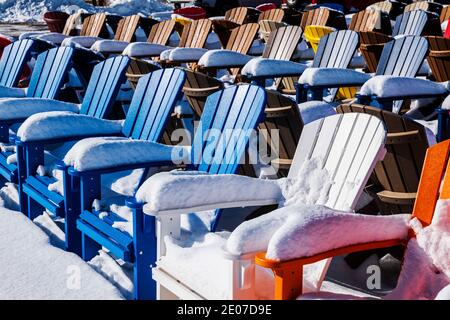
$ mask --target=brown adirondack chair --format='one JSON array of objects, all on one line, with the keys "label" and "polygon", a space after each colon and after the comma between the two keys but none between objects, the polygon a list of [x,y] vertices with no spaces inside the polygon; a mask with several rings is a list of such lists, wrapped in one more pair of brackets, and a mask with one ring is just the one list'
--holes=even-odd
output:
[{"label": "brown adirondack chair", "polygon": [[128,16],[123,18],[119,21],[117,29],[114,36],[114,40],[121,41],[131,42],[134,38],[134,34],[139,25],[140,19],[141,21],[141,16],[137,15],[131,15],[133,16]]},{"label": "brown adirondack chair", "polygon": [[80,13],[77,13],[70,15],[66,21],[62,34],[69,36],[73,36],[76,35],[76,31],[77,19],[79,19],[80,15]]},{"label": "brown adirondack chair", "polygon": [[99,37],[106,32],[106,14],[104,13],[97,13],[86,18],[83,23],[82,28],[80,32],[80,36],[84,36]]},{"label": "brown adirondack chair", "polygon": [[212,20],[213,24],[213,29],[218,36],[221,43],[224,48],[228,41],[229,35],[230,37],[231,30],[243,24],[246,20],[248,13],[248,8],[244,7],[237,7],[226,11],[224,19],[216,19]]},{"label": "brown adirondack chair", "polygon": [[262,20],[258,22],[260,27],[260,34],[265,42],[267,43],[270,33],[275,30],[283,26],[286,26],[286,23],[282,22],[277,22],[269,20]]},{"label": "brown adirondack chair", "polygon": [[347,29],[347,26],[344,15],[338,11],[330,10],[324,7],[319,7],[319,8],[307,11],[303,13],[300,25],[304,31],[305,26],[312,25],[327,26],[335,28],[339,30],[343,29]]},{"label": "brown adirondack chair", "polygon": [[376,72],[377,67],[380,59],[384,44],[390,41],[391,37],[385,34],[379,32],[367,31],[359,32],[360,40],[360,47],[359,49],[366,63],[368,71],[372,73]]},{"label": "brown adirondack chair", "polygon": [[427,37],[429,44],[430,51],[428,55],[427,60],[433,75],[438,82],[450,81],[450,40],[443,37]]},{"label": "brown adirondack chair", "polygon": [[385,144],[387,153],[383,161],[379,162],[376,166],[367,190],[374,198],[382,214],[408,213],[412,210],[416,196],[417,189],[428,143],[427,136],[425,129],[422,125],[406,117],[384,110],[375,107],[356,104],[342,104],[337,109],[338,113],[358,112],[371,114],[383,120],[387,130],[387,139]]},{"label": "brown adirondack chair", "polygon": [[349,29],[357,32],[376,31],[382,31],[389,34],[392,32],[392,28],[388,14],[381,11],[371,10],[364,10],[357,13],[353,16],[350,24]]},{"label": "brown adirondack chair", "polygon": [[450,19],[450,6],[445,6],[447,7],[443,7],[443,8],[440,15],[440,23],[442,23]]},{"label": "brown adirondack chair", "polygon": [[280,22],[282,21],[284,17],[284,13],[283,9],[270,9],[272,10],[268,10],[261,13],[258,18],[258,22],[265,20],[273,21],[276,22]]}]

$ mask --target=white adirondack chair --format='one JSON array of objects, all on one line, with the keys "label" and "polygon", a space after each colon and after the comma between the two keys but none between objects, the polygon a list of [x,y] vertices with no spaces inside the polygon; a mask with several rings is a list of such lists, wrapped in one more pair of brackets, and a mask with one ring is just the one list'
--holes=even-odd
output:
[{"label": "white adirondack chair", "polygon": [[[386,133],[383,123],[378,119],[367,114],[355,113],[331,116],[309,123],[304,127],[289,175],[290,178],[295,178],[304,163],[312,159],[320,158],[333,183],[329,189],[328,199],[324,205],[339,210],[353,210],[377,161],[383,159],[385,154],[384,144]],[[199,271],[191,268],[194,273],[191,277],[194,281],[188,284],[174,276],[174,272],[162,263],[166,254],[165,237],[181,238],[180,215],[204,210],[275,204],[283,200],[276,197],[277,192],[267,187],[267,183],[276,182],[239,176],[233,176],[237,179],[246,179],[242,184],[242,190],[248,190],[256,185],[262,186],[255,199],[249,199],[249,192],[241,192],[232,199],[226,194],[216,194],[214,204],[197,203],[190,201],[189,207],[180,208],[176,202],[178,190],[181,197],[186,197],[186,193],[192,192],[191,200],[201,187],[201,182],[185,183],[183,188],[164,189],[160,194],[153,188],[152,195],[158,194],[162,197],[170,197],[173,207],[155,210],[151,202],[144,205],[144,213],[155,216],[157,221],[158,265],[153,267],[153,278],[157,283],[158,299],[213,299],[218,297],[209,296],[195,286]],[[240,255],[234,255],[222,248],[223,266],[227,270],[227,274],[218,274],[214,277],[227,277],[225,280],[230,299],[256,299],[255,286],[255,271],[254,256],[256,252],[246,252]],[[158,173],[144,183],[142,189],[164,177],[172,173]],[[322,271],[318,279],[319,288],[330,261],[320,261]],[[216,175],[217,181],[216,186],[220,185],[221,175]],[[136,198],[146,199],[138,190]],[[230,179],[230,175],[222,175],[222,179]],[[214,182],[209,189],[214,193]],[[181,259],[175,269],[184,263]],[[225,184],[229,186],[232,180],[227,180]],[[197,174],[193,179],[199,179]],[[209,261],[204,261],[207,266]],[[183,265],[185,269],[190,267]],[[202,283],[209,283],[213,280]]]}]

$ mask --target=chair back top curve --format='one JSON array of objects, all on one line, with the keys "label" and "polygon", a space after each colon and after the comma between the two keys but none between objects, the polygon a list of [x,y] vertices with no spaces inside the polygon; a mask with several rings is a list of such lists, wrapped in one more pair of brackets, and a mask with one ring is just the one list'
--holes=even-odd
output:
[{"label": "chair back top curve", "polygon": [[303,31],[301,27],[295,26],[285,26],[277,29],[271,32],[268,39],[267,44],[262,55],[263,58],[267,58],[281,60],[290,60],[294,53],[296,49],[298,44],[302,39]]},{"label": "chair back top curve", "polygon": [[168,20],[162,21],[152,26],[148,37],[147,42],[155,44],[163,45],[167,45],[168,42],[173,32],[174,32],[176,23],[174,19],[170,19],[172,20]]},{"label": "chair back top curve", "polygon": [[83,23],[82,28],[80,32],[80,36],[84,36],[99,37],[104,30],[106,26],[106,14],[104,13],[98,13],[90,16],[85,19]]},{"label": "chair back top curve", "polygon": [[114,36],[114,40],[120,41],[131,42],[133,38],[137,28],[138,28],[141,16],[137,15],[131,15],[133,16],[128,16],[123,18],[119,21],[117,29]]},{"label": "chair back top curve", "polygon": [[419,10],[415,10],[413,11],[409,11],[402,14],[397,17],[395,23],[393,32],[393,36],[402,35],[415,35],[420,36],[422,33],[427,23],[428,19],[428,15],[425,11]]},{"label": "chair back top curve", "polygon": [[321,38],[313,63],[313,67],[343,68],[347,68],[351,61],[359,45],[359,37],[357,32],[349,30],[340,30],[328,34]]},{"label": "chair back top curve", "polygon": [[248,23],[235,28],[232,30],[225,49],[234,51],[239,52],[245,54],[248,52],[252,45],[255,38],[256,38],[259,27],[259,24],[255,23]]},{"label": "chair back top curve", "polygon": [[225,12],[225,17],[224,15],[225,20],[231,21],[237,24],[242,24],[244,23],[248,13],[248,8],[246,7],[237,7],[229,10]]},{"label": "chair back top curve", "polygon": [[211,30],[212,26],[212,21],[208,19],[198,19],[200,20],[195,20],[189,23],[184,26],[183,30],[179,44],[179,47],[196,48],[202,48],[204,45]]},{"label": "chair back top curve", "polygon": [[0,85],[7,87],[13,87],[17,86],[26,63],[30,58],[33,45],[35,41],[28,39],[16,41],[8,45],[4,48],[2,56],[0,60]]}]

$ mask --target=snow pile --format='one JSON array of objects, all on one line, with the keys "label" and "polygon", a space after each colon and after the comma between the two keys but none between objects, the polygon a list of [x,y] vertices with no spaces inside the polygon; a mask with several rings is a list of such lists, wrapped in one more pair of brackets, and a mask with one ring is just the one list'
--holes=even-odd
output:
[{"label": "snow pile", "polygon": [[0,0],[0,22],[19,22],[42,21],[43,15],[46,11],[62,11],[70,13],[81,10],[85,12],[105,12],[122,16],[136,14],[140,13],[146,17],[152,13],[172,9],[167,4],[159,0],[112,0],[108,1],[108,7],[95,7],[81,0]]},{"label": "snow pile", "polygon": [[336,114],[335,108],[335,104],[333,104],[323,101],[308,101],[303,103],[297,104],[304,124],[307,124],[316,120],[329,116]]},{"label": "snow pile", "polygon": [[2,208],[0,214],[0,265],[9,267],[0,268],[0,299],[87,299],[92,300],[115,299],[124,299],[119,291],[104,278],[89,267],[81,258],[74,254],[66,252],[51,245],[48,236],[37,226],[21,213]]},{"label": "snow pile", "polygon": [[200,59],[198,63],[200,66],[212,68],[215,67],[240,66],[243,66],[252,59],[252,57],[235,51],[230,50],[226,50],[210,50],[203,55]]},{"label": "snow pile", "polygon": [[304,72],[299,79],[299,84],[307,84],[311,86],[318,86],[335,85],[339,84],[344,85],[363,84],[370,79],[370,75],[365,73],[350,69],[336,68],[307,68]]},{"label": "snow pile", "polygon": [[266,58],[256,58],[249,61],[243,68],[241,73],[248,77],[275,77],[301,75],[308,65],[300,63],[290,61],[270,59]]},{"label": "snow pile", "polygon": [[172,49],[168,46],[166,46],[157,44],[153,44],[145,42],[136,42],[130,44],[124,49],[123,54],[132,57],[152,57],[159,56],[163,51]]}]

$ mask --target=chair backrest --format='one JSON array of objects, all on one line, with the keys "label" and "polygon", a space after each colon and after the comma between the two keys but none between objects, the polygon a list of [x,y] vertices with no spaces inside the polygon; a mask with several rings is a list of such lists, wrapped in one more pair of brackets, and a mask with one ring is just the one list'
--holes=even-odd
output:
[{"label": "chair backrest", "polygon": [[440,19],[439,19],[441,23],[443,23],[448,20],[450,19],[450,6],[447,6],[443,8],[440,15]]},{"label": "chair backrest", "polygon": [[140,16],[138,15],[131,15],[133,16],[128,16],[123,18],[119,21],[117,30],[116,31],[114,36],[114,40],[122,41],[131,42],[138,26],[139,24]]},{"label": "chair backrest", "polygon": [[259,24],[255,23],[248,23],[235,28],[232,30],[225,49],[234,51],[246,54],[251,47],[256,36],[259,28]]},{"label": "chair backrest", "polygon": [[99,118],[103,118],[108,115],[118,93],[121,85],[125,80],[125,73],[130,62],[130,58],[126,56],[115,56],[107,59],[97,64],[94,68],[81,106],[80,113],[90,115]]},{"label": "chair backrest", "polygon": [[69,36],[71,36],[75,35],[76,29],[77,21],[80,16],[80,13],[76,13],[71,15],[70,15],[66,21],[62,34]]},{"label": "chair backrest", "polygon": [[228,20],[234,22],[238,24],[242,24],[244,23],[248,13],[248,11],[247,7],[235,7],[237,8],[233,8],[225,12],[225,20]]},{"label": "chair backrest", "polygon": [[260,31],[259,31],[264,41],[267,43],[270,35],[270,33],[283,26],[287,25],[283,22],[276,22],[268,20],[260,20],[258,23],[260,27]]},{"label": "chair backrest", "polygon": [[313,63],[313,67],[343,68],[347,68],[359,45],[359,36],[355,31],[347,30],[340,30],[328,34],[321,38]]},{"label": "chair backrest", "polygon": [[162,136],[163,132],[177,101],[181,98],[182,89],[185,79],[185,75],[182,69],[175,68],[159,69],[146,75],[139,80],[131,102],[123,128],[123,134],[128,137],[147,140],[155,142],[159,141]]},{"label": "chair backrest", "polygon": [[237,171],[240,161],[244,153],[250,138],[251,130],[256,128],[263,118],[263,111],[266,104],[266,94],[263,88],[253,85],[245,85],[232,86],[208,96],[197,130],[194,137],[192,150],[192,163],[196,166],[199,171],[224,174],[233,173]]},{"label": "chair backrest", "polygon": [[[426,151],[428,147],[428,143],[426,131],[422,125],[411,119],[376,107],[357,104],[343,104],[336,109],[338,113],[364,113],[372,115],[382,120],[387,130],[386,148],[387,152],[383,160],[377,163],[372,176],[372,181],[376,186],[374,190],[380,210],[383,214],[390,214],[407,213],[411,212],[414,204],[414,197],[411,195],[417,191]],[[396,192],[394,193],[386,193],[385,191]]]},{"label": "chair backrest", "polygon": [[74,49],[67,47],[60,47],[51,49],[39,54],[31,76],[29,85],[27,91],[27,97],[45,98],[52,99],[56,98],[61,88],[71,64],[71,60],[74,53]]},{"label": "chair backrest", "polygon": [[405,36],[391,41],[384,45],[376,73],[378,75],[389,75],[409,77],[414,77],[419,70],[428,51],[428,43],[425,38],[418,36]]},{"label": "chair backrest", "polygon": [[303,28],[296,26],[285,26],[277,29],[270,34],[267,44],[262,55],[263,58],[268,58],[280,60],[290,60],[296,49],[298,44],[302,40]]},{"label": "chair backrest", "polygon": [[212,27],[212,22],[208,19],[202,19],[198,20],[195,20],[191,22],[184,26],[183,30],[179,44],[179,47],[196,48],[201,48],[203,47],[210,32]]},{"label": "chair backrest", "polygon": [[388,1],[380,1],[369,6],[368,8],[372,8],[377,9],[385,13],[390,14],[392,9],[393,9],[393,5],[392,2]]},{"label": "chair backrest", "polygon": [[330,16],[330,10],[324,7],[320,7],[318,8],[313,10],[307,11],[304,12],[300,23],[300,27],[304,30],[306,26],[311,25],[320,25],[325,26]]},{"label": "chair backrest", "polygon": [[436,201],[439,199],[450,199],[450,164],[449,160],[450,150],[450,140],[446,140],[429,148],[426,154],[417,194],[416,200],[413,211],[412,216],[420,220],[424,226],[431,224],[436,205]]},{"label": "chair backrest", "polygon": [[417,1],[412,3],[411,3],[404,8],[404,12],[412,11],[417,10],[421,10],[435,13],[440,14],[442,10],[442,6],[441,4],[429,1]]},{"label": "chair backrest", "polygon": [[383,123],[378,118],[366,114],[352,113],[329,116],[312,122],[304,126],[288,177],[295,178],[304,162],[313,159],[319,159],[333,181],[325,205],[338,210],[351,210],[355,208],[359,197],[363,190],[377,161],[382,159],[384,155],[384,144],[386,133]]},{"label": "chair backrest", "polygon": [[83,23],[82,28],[80,32],[80,36],[86,36],[99,37],[103,30],[104,30],[106,23],[106,14],[104,13],[97,13],[86,18]]},{"label": "chair backrest", "polygon": [[147,42],[155,44],[164,45],[166,45],[168,42],[172,33],[174,32],[176,21],[173,19],[170,20],[166,20],[158,23],[152,26],[148,37]]},{"label": "chair backrest", "polygon": [[282,9],[277,9],[279,8],[275,9],[272,9],[264,11],[260,14],[258,18],[258,22],[263,20],[267,20],[277,22],[282,22],[282,21],[284,17],[284,10]]},{"label": "chair backrest", "polygon": [[420,36],[422,33],[427,23],[428,19],[428,15],[425,11],[419,10],[412,11],[406,12],[396,18],[396,20],[393,32],[393,36],[402,35],[415,35]]},{"label": "chair backrest", "polygon": [[391,28],[389,16],[385,13],[380,10],[364,10],[357,13],[353,16],[350,24],[349,29],[357,32],[366,31],[382,30],[384,33],[388,34],[392,31],[385,28]]},{"label": "chair backrest", "polygon": [[320,41],[320,39],[326,35],[336,31],[336,29],[331,27],[325,26],[324,26],[309,25],[305,27],[304,32],[304,37],[306,41],[310,44],[315,54],[317,51],[318,45]]},{"label": "chair backrest", "polygon": [[33,40],[27,39],[23,40],[16,41],[8,45],[3,49],[3,53],[0,62],[0,85],[7,87],[13,87],[17,85],[21,76],[22,72],[27,61],[29,60],[33,44]]},{"label": "chair backrest", "polygon": [[438,36],[427,36],[426,38],[428,42],[430,51],[449,51],[450,49],[450,39]]}]

